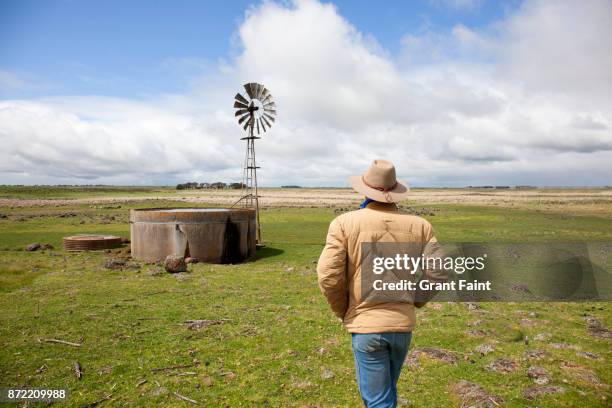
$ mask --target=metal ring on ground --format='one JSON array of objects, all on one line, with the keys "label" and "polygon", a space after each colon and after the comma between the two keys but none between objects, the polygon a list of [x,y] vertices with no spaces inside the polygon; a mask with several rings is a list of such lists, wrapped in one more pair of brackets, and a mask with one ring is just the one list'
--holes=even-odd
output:
[{"label": "metal ring on ground", "polygon": [[122,241],[121,237],[109,235],[97,235],[83,234],[81,235],[77,235],[65,237],[63,239],[63,245],[65,250],[70,251],[102,250],[107,249],[116,248],[120,246]]}]

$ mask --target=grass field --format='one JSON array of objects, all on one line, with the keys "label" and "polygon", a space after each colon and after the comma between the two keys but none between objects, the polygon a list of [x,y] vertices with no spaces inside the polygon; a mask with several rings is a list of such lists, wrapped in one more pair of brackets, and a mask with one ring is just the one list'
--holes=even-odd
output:
[{"label": "grass field", "polygon": [[[69,388],[70,398],[59,406],[194,406],[180,396],[196,401],[200,406],[286,406],[307,407],[360,406],[348,335],[333,317],[317,287],[315,269],[329,223],[341,210],[356,207],[357,197],[348,192],[331,190],[304,208],[279,199],[262,211],[263,236],[267,245],[252,261],[238,265],[190,265],[189,273],[167,274],[159,266],[132,262],[120,270],[105,269],[104,262],[110,258],[127,257],[126,248],[112,252],[66,253],[61,248],[61,237],[72,233],[109,233],[129,237],[128,209],[145,207],[218,205],[227,202],[201,191],[196,198],[167,189],[103,190],[12,188],[0,188],[1,205],[0,238],[0,386]],[[470,406],[609,407],[612,378],[610,338],[605,328],[612,324],[609,303],[487,303],[481,304],[433,303],[418,312],[418,324],[399,386],[400,405],[419,407]],[[426,191],[407,204],[424,211],[441,241],[485,242],[612,241],[612,197],[605,191],[559,191],[537,194],[531,199],[497,200],[495,196],[485,201],[426,197]],[[550,378],[548,392],[527,400],[524,393],[537,384],[526,374],[532,366],[542,367]],[[54,250],[25,252],[25,245],[36,242],[53,244]],[[206,319],[210,325],[192,331],[185,320]],[[52,338],[82,344],[78,347],[44,341]],[[307,190],[278,193],[285,197],[309,194]],[[81,365],[82,379],[76,379],[74,363]],[[432,197],[452,197],[453,191]],[[462,379],[482,388],[467,387]]]}]

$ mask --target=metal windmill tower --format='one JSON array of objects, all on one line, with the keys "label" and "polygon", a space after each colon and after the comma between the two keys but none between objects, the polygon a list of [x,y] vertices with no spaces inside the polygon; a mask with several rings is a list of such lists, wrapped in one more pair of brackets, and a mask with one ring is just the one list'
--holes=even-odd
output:
[{"label": "metal windmill tower", "polygon": [[257,178],[257,169],[255,153],[255,140],[261,138],[255,135],[255,130],[259,136],[270,128],[275,121],[276,111],[276,106],[269,91],[262,85],[257,83],[248,83],[244,85],[246,92],[245,97],[238,92],[235,96],[234,108],[236,108],[235,116],[238,118],[238,122],[247,132],[247,136],[240,139],[246,141],[246,147],[242,185],[242,190],[241,199],[246,207],[255,208],[256,212],[256,233],[257,243],[262,244],[260,228]]}]

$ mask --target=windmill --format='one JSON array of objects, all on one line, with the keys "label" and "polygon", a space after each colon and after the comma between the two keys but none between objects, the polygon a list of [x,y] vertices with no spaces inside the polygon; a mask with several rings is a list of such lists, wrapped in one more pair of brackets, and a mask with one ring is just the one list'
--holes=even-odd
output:
[{"label": "windmill", "polygon": [[275,121],[276,111],[276,106],[269,91],[263,85],[256,83],[248,83],[244,85],[247,94],[243,96],[239,93],[235,94],[234,108],[236,108],[235,116],[238,118],[238,122],[247,132],[247,136],[240,139],[246,141],[246,151],[245,155],[241,197],[239,201],[242,201],[246,207],[255,208],[256,212],[256,235],[257,243],[262,244],[260,230],[258,194],[257,183],[257,168],[255,154],[255,140],[262,138],[255,135],[255,131],[260,135],[267,131]]}]

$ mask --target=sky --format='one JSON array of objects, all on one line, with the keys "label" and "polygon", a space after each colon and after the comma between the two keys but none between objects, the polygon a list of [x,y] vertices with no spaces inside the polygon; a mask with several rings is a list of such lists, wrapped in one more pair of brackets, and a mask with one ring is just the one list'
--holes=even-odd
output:
[{"label": "sky", "polygon": [[317,0],[275,1],[55,1],[1,0],[0,11],[0,184],[92,184],[169,185],[189,181],[241,181],[245,135],[234,119],[233,98],[245,82],[263,82],[276,99],[278,122],[256,144],[260,185],[348,186],[347,176],[362,173],[374,158],[394,161],[399,177],[413,186],[522,185],[557,186],[612,186],[612,45],[612,2],[605,0],[569,1],[519,0],[505,2],[484,0],[356,1],[321,2]]}]

